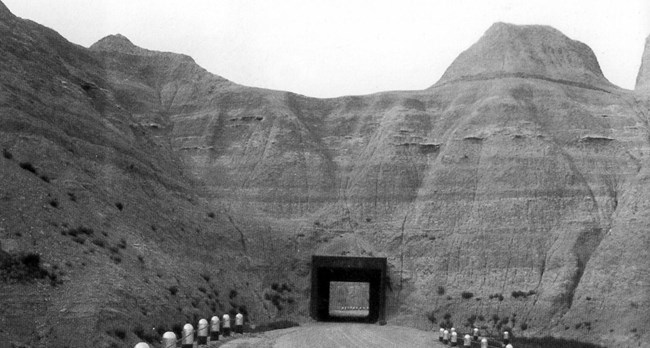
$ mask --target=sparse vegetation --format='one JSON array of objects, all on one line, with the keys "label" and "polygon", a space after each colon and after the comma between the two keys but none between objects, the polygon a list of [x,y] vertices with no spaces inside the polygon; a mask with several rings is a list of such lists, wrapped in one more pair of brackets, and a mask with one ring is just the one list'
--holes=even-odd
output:
[{"label": "sparse vegetation", "polygon": [[58,200],[55,198],[54,198],[49,201],[50,206],[55,207],[53,208],[58,208],[59,204]]},{"label": "sparse vegetation", "polygon": [[214,212],[210,212],[206,215],[211,218],[214,219],[216,215],[215,214]]},{"label": "sparse vegetation", "polygon": [[175,295],[179,292],[177,291],[179,290],[177,286],[170,286],[168,289],[171,295]]},{"label": "sparse vegetation", "polygon": [[469,299],[473,297],[475,295],[471,292],[469,292],[465,291],[461,293],[461,297],[464,299]]},{"label": "sparse vegetation", "polygon": [[120,202],[116,202],[115,205],[118,210],[122,211],[124,207],[124,205]]},{"label": "sparse vegetation", "polygon": [[571,340],[549,337],[533,338],[528,338],[518,337],[516,338],[512,338],[511,341],[514,346],[518,348],[605,348],[601,346],[589,343]]},{"label": "sparse vegetation", "polygon": [[445,292],[446,292],[444,287],[442,286],[438,286],[437,289],[437,294],[441,296],[445,294]]},{"label": "sparse vegetation", "polygon": [[50,178],[46,175],[40,175],[39,178],[45,182],[48,183],[50,183]]},{"label": "sparse vegetation", "polygon": [[258,332],[263,332],[268,331],[288,328],[300,326],[297,322],[289,320],[274,321],[276,322],[265,323],[255,326],[255,328],[248,327],[246,331],[255,333]]}]

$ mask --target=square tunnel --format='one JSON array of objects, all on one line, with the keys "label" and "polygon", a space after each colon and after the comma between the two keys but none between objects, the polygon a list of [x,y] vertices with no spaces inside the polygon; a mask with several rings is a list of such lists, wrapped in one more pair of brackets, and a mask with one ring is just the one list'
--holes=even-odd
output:
[{"label": "square tunnel", "polygon": [[[387,259],[383,257],[358,257],[336,256],[321,256],[313,255],[311,269],[311,287],[310,314],[313,319],[320,321],[352,321],[372,323],[385,320],[386,288],[386,281]],[[344,316],[332,314],[330,310],[330,303],[331,299],[330,286],[332,282],[368,283],[367,316]]]}]

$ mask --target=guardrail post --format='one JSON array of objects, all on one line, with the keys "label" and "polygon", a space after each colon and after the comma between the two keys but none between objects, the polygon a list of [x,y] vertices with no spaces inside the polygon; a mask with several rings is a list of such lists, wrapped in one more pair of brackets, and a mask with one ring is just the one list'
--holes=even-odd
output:
[{"label": "guardrail post", "polygon": [[243,314],[242,314],[238,312],[235,317],[235,333],[243,334],[243,330],[244,318]]},{"label": "guardrail post", "polygon": [[508,331],[504,331],[503,334],[503,341],[505,345],[509,344],[510,334]]},{"label": "guardrail post", "polygon": [[471,347],[471,336],[468,334],[467,333],[464,337],[464,341],[463,346],[466,347]]},{"label": "guardrail post", "polygon": [[197,331],[197,342],[199,345],[203,345],[207,344],[208,330],[208,323],[206,319],[200,319],[198,324]]},{"label": "guardrail post", "polygon": [[182,344],[181,348],[193,348],[194,338],[194,329],[192,325],[188,323],[184,325],[182,332],[182,340],[181,338]]},{"label": "guardrail post", "polygon": [[223,331],[222,333],[224,337],[229,337],[230,335],[231,330],[230,317],[228,314],[224,314],[223,317],[222,323],[223,327]]},{"label": "guardrail post", "polygon": [[444,330],[443,333],[443,343],[445,344],[449,344],[449,332],[448,330]]},{"label": "guardrail post", "polygon": [[484,337],[481,341],[481,348],[488,348],[488,340],[485,338]]},{"label": "guardrail post", "polygon": [[507,344],[505,348],[513,348],[512,344]]},{"label": "guardrail post", "polygon": [[474,341],[478,342],[479,340],[479,329],[475,327],[473,330],[473,337]]},{"label": "guardrail post", "polygon": [[168,331],[163,334],[162,339],[162,348],[176,348],[176,344],[177,338],[174,332]]},{"label": "guardrail post", "polygon": [[456,347],[458,345],[458,341],[457,334],[454,330],[452,333],[451,331],[451,345],[452,347]]},{"label": "guardrail post", "polygon": [[441,328],[439,330],[439,341],[442,342],[443,342],[443,338],[444,330],[445,329]]},{"label": "guardrail post", "polygon": [[150,348],[150,347],[147,343],[141,342],[139,343],[137,343],[134,348]]},{"label": "guardrail post", "polygon": [[220,321],[218,316],[213,316],[211,319],[211,332],[210,337],[211,341],[217,341],[219,340],[220,326]]}]

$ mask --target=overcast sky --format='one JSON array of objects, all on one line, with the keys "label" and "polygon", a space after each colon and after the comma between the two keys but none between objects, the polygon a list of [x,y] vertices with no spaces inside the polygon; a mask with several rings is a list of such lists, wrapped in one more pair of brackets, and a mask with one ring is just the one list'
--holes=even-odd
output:
[{"label": "overcast sky", "polygon": [[185,0],[2,0],[13,13],[54,29],[70,41],[87,47],[106,35],[120,33],[142,48],[189,54],[203,67],[211,72],[244,85],[285,90],[316,97],[365,94],[382,91],[424,89],[435,83],[458,55],[481,37],[492,23],[500,21],[518,24],[544,24],[553,26],[571,38],[585,43],[593,49],[607,79],[624,88],[633,89],[640,63],[645,39],[650,33],[650,0],[605,1],[537,0],[533,1],[503,0],[466,0],[444,1],[405,0],[393,1],[371,0]]}]

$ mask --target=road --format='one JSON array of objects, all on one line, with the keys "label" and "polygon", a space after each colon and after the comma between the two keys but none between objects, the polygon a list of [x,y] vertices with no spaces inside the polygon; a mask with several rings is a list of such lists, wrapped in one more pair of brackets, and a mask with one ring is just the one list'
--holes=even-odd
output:
[{"label": "road", "polygon": [[221,346],[222,348],[354,348],[376,347],[381,348],[409,347],[414,348],[428,348],[447,347],[438,342],[436,333],[423,331],[412,328],[388,325],[382,326],[374,324],[340,323],[319,323],[293,328],[266,332],[254,337],[246,337],[233,340]]}]

